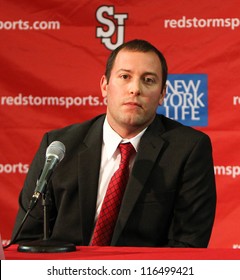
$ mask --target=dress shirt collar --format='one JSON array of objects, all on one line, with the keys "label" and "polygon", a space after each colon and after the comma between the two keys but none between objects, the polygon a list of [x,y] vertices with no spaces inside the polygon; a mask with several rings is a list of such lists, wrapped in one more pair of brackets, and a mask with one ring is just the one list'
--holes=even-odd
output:
[{"label": "dress shirt collar", "polygon": [[103,143],[105,146],[106,151],[107,155],[107,158],[110,159],[114,154],[117,149],[118,145],[121,143],[125,143],[129,142],[132,144],[136,151],[138,151],[138,148],[140,140],[142,136],[147,128],[146,128],[134,137],[130,139],[124,139],[113,130],[109,124],[106,117],[104,122],[103,129]]}]

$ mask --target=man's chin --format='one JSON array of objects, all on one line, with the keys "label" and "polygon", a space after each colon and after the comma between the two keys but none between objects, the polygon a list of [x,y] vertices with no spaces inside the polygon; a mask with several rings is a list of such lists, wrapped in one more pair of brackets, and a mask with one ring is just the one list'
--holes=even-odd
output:
[{"label": "man's chin", "polygon": [[127,126],[135,128],[134,127],[138,128],[136,127],[141,127],[145,125],[146,121],[143,117],[139,116],[133,116],[135,117],[131,116],[129,117],[125,115],[123,119],[123,123]]}]

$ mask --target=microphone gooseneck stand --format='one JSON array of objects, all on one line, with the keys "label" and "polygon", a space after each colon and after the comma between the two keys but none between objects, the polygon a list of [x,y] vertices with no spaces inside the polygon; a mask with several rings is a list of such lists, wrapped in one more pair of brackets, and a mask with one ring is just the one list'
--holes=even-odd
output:
[{"label": "microphone gooseneck stand", "polygon": [[42,240],[31,241],[24,243],[20,243],[17,250],[20,252],[24,252],[43,253],[50,253],[65,252],[69,252],[76,251],[76,248],[74,244],[65,242],[63,241],[58,241],[49,239],[49,214],[48,216],[49,200],[47,199],[47,195],[43,193],[42,196],[42,204],[43,208],[44,220],[43,226],[44,236]]},{"label": "microphone gooseneck stand", "polygon": [[29,204],[28,209],[20,225],[12,239],[8,245],[4,246],[4,249],[8,248],[12,244],[16,243],[17,237],[30,213],[38,202],[40,196],[42,196],[42,201],[44,221],[43,228],[44,232],[44,236],[42,240],[33,241],[19,244],[18,249],[19,252],[66,252],[75,251],[76,249],[74,244],[61,241],[53,240],[49,237],[49,217],[48,210],[50,203],[50,199],[48,198],[47,185],[50,178],[56,165],[63,159],[65,152],[65,148],[64,144],[58,141],[53,141],[48,147],[46,153],[46,157],[44,167],[36,184],[36,188],[32,197]]},{"label": "microphone gooseneck stand", "polygon": [[[46,199],[46,194],[42,193],[42,200],[44,219],[43,228],[44,232],[44,236],[42,240],[30,241],[23,243],[19,244],[17,251],[21,252],[44,253],[52,253],[69,252],[76,251],[76,247],[74,244],[61,241],[58,241],[49,239],[49,220],[48,209],[49,203],[47,197]],[[5,249],[16,243],[16,239],[22,228],[30,213],[36,205],[38,201],[38,197],[34,197],[30,202],[28,209],[19,227],[14,236],[10,242],[10,243],[2,247]]]}]

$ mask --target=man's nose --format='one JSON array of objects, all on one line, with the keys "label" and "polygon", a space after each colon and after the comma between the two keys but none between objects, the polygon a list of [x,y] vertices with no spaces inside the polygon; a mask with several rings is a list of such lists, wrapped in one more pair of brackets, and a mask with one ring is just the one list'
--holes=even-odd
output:
[{"label": "man's nose", "polygon": [[139,80],[137,79],[133,79],[135,80],[132,80],[129,86],[129,90],[130,94],[139,95],[141,94],[141,84]]}]

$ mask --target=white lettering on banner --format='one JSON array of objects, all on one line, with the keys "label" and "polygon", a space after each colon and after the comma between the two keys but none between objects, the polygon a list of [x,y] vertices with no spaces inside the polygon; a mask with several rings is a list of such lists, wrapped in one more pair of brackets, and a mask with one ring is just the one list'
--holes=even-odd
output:
[{"label": "white lettering on banner", "polygon": [[214,166],[215,175],[224,176],[224,175],[226,176],[230,176],[235,179],[236,177],[240,175],[240,166]]},{"label": "white lettering on banner", "polygon": [[233,96],[233,105],[240,105],[240,97],[238,96]]},{"label": "white lettering on banner", "polygon": [[15,173],[26,174],[28,172],[29,168],[29,164],[24,164],[20,162],[19,163],[13,164],[8,164],[10,163],[4,164],[0,164],[0,174],[4,174],[2,173],[9,174]]},{"label": "white lettering on banner", "polygon": [[[97,27],[96,30],[96,36],[97,38],[101,38],[102,43],[110,50],[113,50],[124,42],[124,21],[128,18],[128,14],[115,14],[114,11],[114,7],[112,6],[102,6],[97,9],[96,14],[96,18],[99,22],[105,26],[106,27]],[[114,33],[116,36],[116,42],[112,44]]]},{"label": "white lettering on banner", "polygon": [[62,97],[56,96],[42,96],[24,95],[20,93],[16,96],[0,96],[0,105],[3,106],[60,106],[64,107],[68,109],[73,106],[105,106],[107,102],[106,98],[105,98],[101,100],[100,97],[96,96],[92,96],[92,95],[80,97],[79,96],[75,97],[69,97],[71,96],[66,97],[60,96]]},{"label": "white lettering on banner", "polygon": [[32,24],[28,21],[24,21],[20,19],[21,20],[13,21],[0,21],[0,30],[20,30],[24,31],[29,30],[59,30],[61,25],[59,21],[34,21]]},{"label": "white lettering on banner", "polygon": [[[175,119],[179,119],[185,120],[187,115],[192,117],[190,118],[197,121],[200,119],[199,112],[199,107],[206,107],[202,99],[204,97],[204,93],[199,93],[199,89],[201,82],[199,79],[195,84],[193,80],[186,81],[184,80],[175,80],[171,83],[168,79],[167,84],[167,93],[163,105],[166,111],[166,116]],[[170,108],[173,108],[172,112],[170,116]]]},{"label": "white lettering on banner", "polygon": [[186,18],[186,16],[184,16],[180,19],[165,19],[164,22],[164,28],[192,28],[230,28],[233,30],[240,27],[240,18],[216,18],[202,19],[204,18],[199,19],[195,17],[193,18]]}]

